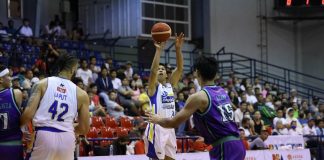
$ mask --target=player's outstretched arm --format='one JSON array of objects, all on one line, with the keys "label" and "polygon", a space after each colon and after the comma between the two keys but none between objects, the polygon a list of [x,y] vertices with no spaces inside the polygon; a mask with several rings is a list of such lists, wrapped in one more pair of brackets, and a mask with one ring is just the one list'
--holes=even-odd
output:
[{"label": "player's outstretched arm", "polygon": [[149,96],[153,96],[156,90],[157,76],[158,68],[159,66],[161,53],[165,45],[165,42],[157,43],[156,41],[154,44],[156,48],[155,56],[154,57],[151,67],[150,74],[148,82],[149,82],[148,89],[148,94]]},{"label": "player's outstretched arm", "polygon": [[205,91],[201,91],[199,92],[198,92],[189,97],[183,109],[175,115],[176,116],[171,119],[172,118],[162,118],[155,114],[153,114],[149,112],[145,113],[149,116],[149,122],[158,124],[165,128],[175,128],[188,119],[189,119],[192,114],[196,111],[202,108],[207,108],[208,102],[208,98],[206,97],[206,93],[203,92]]},{"label": "player's outstretched arm", "polygon": [[87,93],[78,87],[77,86],[77,90],[78,108],[78,123],[75,127],[75,133],[78,135],[86,135],[88,132],[90,127],[89,118],[90,120],[89,105],[89,98]]},{"label": "player's outstretched arm", "polygon": [[175,40],[176,56],[176,62],[177,66],[175,70],[173,71],[171,75],[170,82],[173,86],[176,86],[182,76],[183,68],[183,60],[182,47],[184,39],[184,34],[182,33],[180,33],[180,35],[175,34],[176,39]]},{"label": "player's outstretched arm", "polygon": [[31,95],[29,99],[25,110],[22,115],[20,119],[20,125],[23,126],[29,122],[31,121],[35,114],[39,105],[42,94],[42,87],[47,84],[45,82],[43,79],[41,82],[35,83],[31,89]]}]

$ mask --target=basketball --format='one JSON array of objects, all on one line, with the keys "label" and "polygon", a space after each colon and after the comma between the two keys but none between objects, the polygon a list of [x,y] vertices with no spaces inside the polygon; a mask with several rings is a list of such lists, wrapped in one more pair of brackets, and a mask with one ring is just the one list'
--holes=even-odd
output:
[{"label": "basketball", "polygon": [[171,29],[169,25],[165,23],[160,22],[155,24],[154,24],[151,30],[151,34],[153,39],[155,40],[153,41],[160,42],[164,42],[168,40],[170,38],[171,34]]}]

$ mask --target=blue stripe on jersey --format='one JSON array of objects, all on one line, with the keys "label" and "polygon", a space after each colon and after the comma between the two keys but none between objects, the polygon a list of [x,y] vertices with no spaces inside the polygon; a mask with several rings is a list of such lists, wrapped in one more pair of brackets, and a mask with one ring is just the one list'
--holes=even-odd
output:
[{"label": "blue stripe on jersey", "polygon": [[147,156],[154,159],[158,159],[157,155],[156,154],[155,148],[154,147],[154,143],[149,142],[148,151]]},{"label": "blue stripe on jersey", "polygon": [[38,131],[40,130],[45,131],[55,132],[60,133],[61,132],[65,132],[67,131],[63,131],[56,128],[50,127],[36,127],[35,130]]}]

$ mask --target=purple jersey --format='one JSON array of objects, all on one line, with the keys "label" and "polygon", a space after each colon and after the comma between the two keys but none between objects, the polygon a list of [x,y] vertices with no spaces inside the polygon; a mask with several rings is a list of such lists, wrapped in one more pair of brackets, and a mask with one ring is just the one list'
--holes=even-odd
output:
[{"label": "purple jersey", "polygon": [[13,89],[9,88],[11,89],[7,89],[0,91],[0,142],[10,141],[15,140],[21,140],[22,138],[22,133],[20,127],[20,118],[21,114],[16,104],[13,93]]},{"label": "purple jersey", "polygon": [[234,113],[233,109],[231,105],[231,101],[229,97],[223,88],[216,86],[206,86],[202,89],[204,90],[208,96],[209,101],[209,105],[205,112],[201,113],[198,111],[193,114],[193,118],[194,122],[196,128],[204,138],[206,144],[212,144],[218,140],[224,137],[228,136],[232,136],[239,137],[239,131],[237,126],[234,120]]}]

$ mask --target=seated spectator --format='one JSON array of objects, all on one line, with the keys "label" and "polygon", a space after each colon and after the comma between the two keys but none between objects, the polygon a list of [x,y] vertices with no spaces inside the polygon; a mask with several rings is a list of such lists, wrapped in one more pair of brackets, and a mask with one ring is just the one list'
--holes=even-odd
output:
[{"label": "seated spectator", "polygon": [[106,59],[103,65],[105,67],[109,70],[111,70],[115,68],[113,64],[113,59],[110,57],[106,58]]},{"label": "seated spectator", "polygon": [[22,92],[22,100],[21,107],[23,111],[27,105],[28,100],[29,96],[28,91],[27,89],[23,89]]},{"label": "seated spectator", "polygon": [[258,101],[252,90],[252,87],[250,86],[247,87],[247,92],[246,96],[247,98],[247,102],[252,103],[250,104],[254,104],[258,102]]},{"label": "seated spectator", "polygon": [[[100,73],[101,69],[99,65],[97,65],[97,60],[95,56],[91,56],[90,59],[90,65],[93,65],[94,66],[93,71],[94,72],[98,74]],[[107,69],[108,71],[108,68]]]},{"label": "seated spectator", "polygon": [[[178,92],[176,102],[175,100],[176,110],[178,113],[182,108],[183,110],[184,104],[185,106],[185,101],[183,92]],[[182,122],[184,123],[180,124],[177,130],[176,135],[179,136],[183,136],[185,135],[185,131],[186,125],[187,122]]]},{"label": "seated spectator", "polygon": [[25,18],[24,20],[23,18],[23,25],[20,27],[19,32],[22,36],[28,37],[32,37],[33,36],[33,32],[30,26],[30,24],[29,20]]},{"label": "seated spectator", "polygon": [[8,22],[8,27],[6,27],[6,31],[7,33],[12,35],[16,34],[16,30],[17,31],[15,27],[14,26],[14,21],[10,19]]},{"label": "seated spectator", "polygon": [[281,120],[277,120],[276,123],[275,127],[276,126],[274,130],[272,131],[272,135],[288,135],[288,129],[284,127],[286,126],[283,125],[283,122]]},{"label": "seated spectator", "polygon": [[131,83],[132,88],[141,87],[143,87],[142,79],[141,78],[138,74],[139,73],[134,73]]},{"label": "seated spectator", "polygon": [[252,131],[250,125],[251,121],[250,123],[250,118],[244,117],[242,121],[242,127],[244,130],[246,136],[249,137],[251,134],[252,136]]},{"label": "seated spectator", "polygon": [[132,98],[130,98],[134,95],[134,91],[129,87],[129,82],[127,78],[125,77],[122,82],[122,86],[118,88],[118,95],[121,105],[128,109],[131,115],[135,116],[139,116],[140,114],[136,105],[136,101],[132,100]]},{"label": "seated spectator", "polygon": [[234,112],[234,119],[238,126],[239,126],[243,125],[241,124],[244,114],[243,116],[244,111],[245,113],[247,109],[247,104],[246,102],[242,102],[239,107],[240,108],[237,108]]},{"label": "seated spectator", "polygon": [[262,94],[258,94],[257,96],[256,94],[257,100],[256,104],[255,102],[253,106],[255,111],[258,111],[259,109],[259,111],[263,108],[261,107],[265,107],[266,106],[264,102],[264,100]]},{"label": "seated spectator", "polygon": [[98,77],[98,73],[95,72],[95,65],[91,64],[89,65],[89,69],[90,69],[92,73],[91,82],[96,82],[96,81]]},{"label": "seated spectator", "polygon": [[[244,92],[247,91],[247,87],[250,86],[249,80],[245,78],[243,79],[242,80],[240,86],[240,91]],[[252,92],[252,88],[251,86],[251,90]]]},{"label": "seated spectator", "polygon": [[100,116],[105,117],[106,115],[104,108],[100,105],[100,103],[95,104],[95,102],[93,100],[93,95],[94,95],[92,91],[91,90],[87,92],[89,97],[90,104],[89,109],[90,114],[94,116]]},{"label": "seated spectator", "polygon": [[239,100],[235,92],[230,90],[228,93],[228,95],[230,98],[232,103],[238,108],[239,106]]},{"label": "seated spectator", "polygon": [[89,87],[88,91],[91,92],[92,92],[92,101],[93,101],[95,105],[100,105],[99,96],[97,95],[98,91],[96,84],[91,84]]},{"label": "seated spectator", "polygon": [[308,113],[310,111],[309,107],[308,102],[307,100],[302,100],[300,109],[302,112],[303,110],[305,114],[306,110]]},{"label": "seated spectator", "polygon": [[145,148],[144,139],[143,141],[145,134],[144,135],[145,129],[139,129],[141,135],[141,139],[137,140],[135,143],[134,151],[135,155],[144,154],[145,154]]},{"label": "seated spectator", "polygon": [[113,155],[126,155],[127,148],[126,146],[130,141],[128,136],[125,136],[121,137],[117,137],[119,138],[115,140],[112,145],[113,145]]},{"label": "seated spectator", "polygon": [[293,117],[294,115],[294,109],[292,108],[288,108],[286,111],[286,120],[287,124],[291,124],[292,121],[295,121],[297,126],[296,125],[297,129],[298,130],[302,130],[302,126],[297,119]]},{"label": "seated spectator", "polygon": [[279,121],[280,120],[284,126],[287,126],[287,124],[286,120],[283,116],[283,111],[280,107],[277,111],[277,117],[274,118],[273,121],[274,128],[276,128],[277,121]]},{"label": "seated spectator", "polygon": [[143,115],[145,111],[150,109],[150,101],[149,97],[146,92],[146,91],[148,87],[146,84],[144,87],[140,88],[140,92],[141,94],[139,96],[138,100],[140,104],[140,109],[142,113]]},{"label": "seated spectator", "polygon": [[306,119],[306,113],[305,115],[304,111],[300,111],[302,112],[299,112],[298,122],[303,126],[307,125],[308,121],[308,119]]},{"label": "seated spectator", "polygon": [[303,133],[302,134],[302,129],[298,128],[297,125],[297,121],[296,120],[292,120],[290,124],[290,128],[288,134],[291,135],[302,135]]},{"label": "seated spectator", "polygon": [[124,112],[124,108],[116,102],[117,98],[117,93],[113,90],[109,92],[110,105],[106,106],[108,114],[115,118],[115,119],[120,120],[118,119],[122,116],[125,116]]},{"label": "seated spectator", "polygon": [[124,72],[125,75],[128,80],[132,80],[133,72],[132,63],[129,61],[127,61],[126,64],[126,70]]},{"label": "seated spectator", "polygon": [[79,22],[75,24],[72,30],[71,39],[74,40],[78,41],[79,40],[83,40],[84,38],[84,32],[82,26],[82,24],[83,23]]},{"label": "seated spectator", "polygon": [[115,71],[114,69],[110,71],[111,79],[113,86],[114,89],[116,90],[121,87],[122,84],[120,79],[118,77],[117,79],[117,74],[116,69]]},{"label": "seated spectator", "polygon": [[324,119],[322,118],[323,119],[319,119],[317,122],[316,135],[321,136],[321,141],[324,142]]},{"label": "seated spectator", "polygon": [[265,146],[267,145],[263,142],[266,141],[268,137],[268,133],[265,127],[264,126],[261,130],[261,132],[260,136],[251,142],[250,147],[251,150],[258,150],[269,149]]},{"label": "seated spectator", "polygon": [[32,82],[31,81],[33,77],[33,74],[32,70],[27,70],[24,75],[24,80],[22,84],[22,86],[23,88],[28,90],[31,89],[32,86]]},{"label": "seated spectator", "polygon": [[291,97],[290,95],[290,101],[297,104],[301,104],[301,99],[298,95],[298,93],[296,89],[291,89],[290,93]]},{"label": "seated spectator", "polygon": [[261,115],[259,111],[256,111],[254,114],[252,124],[251,122],[252,135],[260,135],[261,133],[261,129],[263,128],[264,124],[263,120],[261,119]]},{"label": "seated spectator", "polygon": [[311,112],[315,112],[314,113],[318,112],[318,109],[319,105],[318,107],[319,102],[319,98],[315,96],[312,98],[312,103],[309,108],[310,108]]},{"label": "seated spectator", "polygon": [[76,77],[73,79],[73,83],[77,85],[75,86],[77,86],[83,90],[85,90],[84,83],[83,85],[83,80],[81,78],[77,77]]},{"label": "seated spectator", "polygon": [[17,76],[13,77],[12,82],[12,88],[17,89],[23,89],[20,84],[19,82],[19,78],[20,77]]},{"label": "seated spectator", "polygon": [[[254,91],[257,87],[261,93],[262,90],[262,87],[259,80],[259,77],[255,77],[253,87],[253,89]],[[255,94],[257,94],[256,92]]]},{"label": "seated spectator", "polygon": [[304,126],[303,131],[303,135],[316,135],[316,134],[315,120],[314,119],[310,119],[308,122],[308,124]]},{"label": "seated spectator", "polygon": [[267,95],[267,96],[265,100],[265,105],[270,108],[274,110],[275,110],[274,104],[273,103],[273,99],[271,94]]},{"label": "seated spectator", "polygon": [[109,107],[113,107],[115,105],[109,98],[108,93],[113,90],[113,85],[111,80],[108,75],[108,71],[107,69],[103,67],[101,70],[100,74],[96,81],[95,82],[98,89],[99,96],[102,98],[104,104],[107,108]]},{"label": "seated spectator", "polygon": [[319,104],[319,111],[315,113],[315,117],[316,119],[320,119],[324,118],[324,103],[320,103],[322,104]]},{"label": "seated spectator", "polygon": [[91,83],[92,77],[92,71],[88,68],[88,64],[86,59],[81,59],[80,61],[81,65],[81,69],[80,67],[76,72],[76,77],[80,77],[82,80],[85,87],[88,87],[92,82]]},{"label": "seated spectator", "polygon": [[245,135],[245,133],[244,128],[239,128],[240,134],[240,138],[243,143],[246,150],[249,150],[250,148],[249,143]]}]

